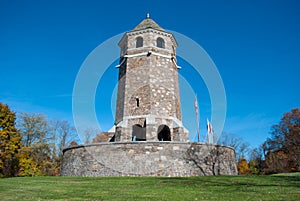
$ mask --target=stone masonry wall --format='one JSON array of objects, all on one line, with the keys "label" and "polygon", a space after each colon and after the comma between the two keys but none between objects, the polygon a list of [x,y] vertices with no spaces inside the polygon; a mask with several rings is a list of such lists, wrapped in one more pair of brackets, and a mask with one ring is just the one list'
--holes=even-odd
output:
[{"label": "stone masonry wall", "polygon": [[64,149],[63,159],[61,173],[62,176],[187,176],[210,175],[236,175],[237,171],[235,161],[235,153],[233,148],[224,146],[203,144],[199,143],[167,142],[132,142],[124,143],[117,142],[113,143],[106,143],[92,144],[84,146],[77,146]]},{"label": "stone masonry wall", "polygon": [[[178,81],[178,70],[170,58],[166,58],[159,56],[150,55],[146,56],[142,56],[130,58],[127,58],[126,65],[120,67],[121,69],[126,68],[125,82],[124,93],[125,96],[123,104],[124,116],[132,116],[140,114],[146,115],[149,114],[162,117],[175,117],[181,120],[180,99]],[[133,55],[150,51],[162,54],[163,55],[170,56],[175,55],[175,45],[172,40],[172,35],[166,32],[158,32],[154,33],[151,29],[146,31],[130,32],[128,33],[125,41],[126,45],[126,51],[120,51],[122,52],[126,52],[127,55]],[[136,38],[141,36],[144,40],[144,44],[143,47],[135,48]],[[165,48],[160,48],[156,47],[156,39],[159,37],[165,41]],[[140,108],[136,108],[135,99],[140,98]]]},{"label": "stone masonry wall", "polygon": [[[177,44],[172,34],[164,31],[160,31],[152,29],[137,31],[132,31],[125,34],[119,44],[121,50],[119,71],[118,92],[116,115],[115,123],[117,127],[116,141],[131,141],[132,137],[132,126],[138,124],[147,128],[147,140],[157,140],[157,128],[163,124],[169,127],[171,132],[172,140],[181,141],[188,141],[188,135],[187,131],[183,126],[181,120],[182,120],[178,79],[178,70],[174,61],[176,54],[176,50]],[[157,38],[163,38],[166,47],[162,48],[156,46],[156,42]],[[144,42],[142,47],[136,47],[136,39],[142,37]],[[135,122],[141,119],[147,119],[145,126]],[[175,132],[173,137],[173,130],[178,128],[182,132]],[[154,54],[145,55],[149,50]]]}]

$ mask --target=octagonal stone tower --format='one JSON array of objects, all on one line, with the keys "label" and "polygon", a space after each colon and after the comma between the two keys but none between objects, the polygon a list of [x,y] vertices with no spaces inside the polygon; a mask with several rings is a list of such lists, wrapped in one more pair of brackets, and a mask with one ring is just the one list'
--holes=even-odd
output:
[{"label": "octagonal stone tower", "polygon": [[[119,70],[118,91],[115,127],[108,132],[104,133],[110,142],[103,142],[66,147],[63,151],[63,157],[61,171],[61,176],[173,176],[224,175],[237,175],[237,170],[235,160],[235,152],[233,148],[224,146],[201,143],[194,143],[188,142],[188,132],[182,124],[178,78],[178,69],[176,58],[176,51],[177,43],[173,35],[163,29],[148,16],[131,31],[124,34],[119,44],[121,49],[120,62],[118,66]],[[148,141],[146,142],[131,142],[133,141]]]},{"label": "octagonal stone tower", "polygon": [[131,31],[125,33],[118,45],[121,49],[119,68],[118,91],[115,124],[116,128],[114,141],[121,141],[125,142],[132,141],[175,141],[188,142],[188,132],[184,127],[182,123],[178,77],[178,69],[176,57],[176,53],[177,43],[172,33],[166,31],[150,18],[148,13],[146,18]]}]

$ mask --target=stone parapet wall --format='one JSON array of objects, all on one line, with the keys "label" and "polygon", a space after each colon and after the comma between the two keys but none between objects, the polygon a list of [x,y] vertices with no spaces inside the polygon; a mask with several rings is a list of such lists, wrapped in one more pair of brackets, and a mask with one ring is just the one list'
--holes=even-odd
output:
[{"label": "stone parapet wall", "polygon": [[63,159],[61,173],[62,176],[189,176],[212,175],[237,175],[237,170],[235,160],[235,153],[233,148],[219,145],[211,145],[199,143],[169,142],[123,142],[105,143],[91,144],[83,146],[75,146],[64,149]]}]

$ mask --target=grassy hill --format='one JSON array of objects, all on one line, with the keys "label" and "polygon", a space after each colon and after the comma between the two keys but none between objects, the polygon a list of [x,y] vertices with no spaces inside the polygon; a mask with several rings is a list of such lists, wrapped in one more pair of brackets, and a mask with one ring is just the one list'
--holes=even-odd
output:
[{"label": "grassy hill", "polygon": [[33,177],[0,179],[0,199],[3,200],[131,200],[191,200],[258,200],[285,200],[283,201],[291,200],[300,201],[300,173],[286,174],[266,176],[219,176],[189,177],[178,177],[174,178],[162,177],[88,177]]}]

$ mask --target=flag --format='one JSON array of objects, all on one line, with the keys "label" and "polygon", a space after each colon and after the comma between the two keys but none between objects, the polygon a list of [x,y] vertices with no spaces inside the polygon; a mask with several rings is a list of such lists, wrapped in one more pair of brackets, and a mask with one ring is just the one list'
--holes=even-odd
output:
[{"label": "flag", "polygon": [[207,136],[208,142],[209,144],[213,144],[213,130],[212,125],[207,118],[207,132],[208,130]]},{"label": "flag", "polygon": [[207,129],[208,133],[212,133],[213,132],[212,125],[207,118]]}]

